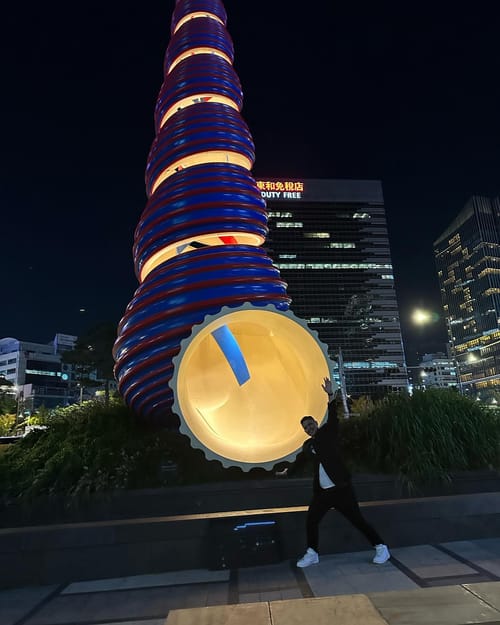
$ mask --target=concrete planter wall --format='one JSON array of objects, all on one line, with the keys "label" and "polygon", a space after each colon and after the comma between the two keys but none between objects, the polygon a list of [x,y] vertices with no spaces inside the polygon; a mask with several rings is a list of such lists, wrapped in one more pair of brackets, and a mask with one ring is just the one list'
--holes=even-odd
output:
[{"label": "concrete planter wall", "polygon": [[[174,486],[165,488],[114,492],[93,495],[89,497],[61,497],[39,498],[30,502],[0,501],[0,527],[13,527],[57,523],[83,522],[144,517],[182,515],[200,513],[307,505],[311,494],[311,482],[310,478],[288,479],[272,478],[268,480],[231,482],[184,486]],[[500,491],[500,473],[496,471],[455,472],[450,483],[433,483],[410,493],[394,476],[386,475],[360,474],[354,476],[353,481],[360,501],[376,501],[406,498]]]},{"label": "concrete planter wall", "polygon": [[[305,549],[305,508],[310,496],[310,480],[277,480],[226,483],[111,494],[86,500],[68,508],[67,501],[38,502],[31,508],[12,504],[5,506],[1,514],[4,527],[0,531],[0,587],[63,583],[81,580],[133,575],[183,569],[216,568],[223,566],[244,566],[248,553],[235,554],[234,526],[250,521],[273,520],[273,551],[260,556],[275,559],[293,559]],[[410,497],[394,479],[382,476],[357,476],[355,482],[366,518],[377,527],[391,546],[432,543],[500,535],[500,509],[499,476],[492,472],[455,475],[451,484],[429,486],[426,497]],[[365,539],[336,512],[329,512],[321,527],[321,553],[354,551],[368,548]],[[252,559],[246,564],[255,564],[254,553]]]}]

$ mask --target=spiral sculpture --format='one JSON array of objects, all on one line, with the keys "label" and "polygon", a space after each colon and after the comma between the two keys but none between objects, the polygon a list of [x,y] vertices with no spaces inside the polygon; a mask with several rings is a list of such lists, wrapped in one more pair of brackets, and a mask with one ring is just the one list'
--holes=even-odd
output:
[{"label": "spiral sculpture", "polygon": [[155,109],[155,137],[148,157],[145,180],[148,200],[135,232],[133,252],[136,274],[140,284],[119,325],[114,351],[116,379],[126,403],[144,419],[157,422],[173,411],[180,417],[180,429],[209,457],[247,470],[255,466],[270,468],[279,461],[293,458],[304,439],[299,420],[304,413],[323,419],[327,403],[318,385],[330,370],[326,349],[305,324],[290,313],[286,286],[266,252],[260,248],[267,235],[266,205],[250,172],[254,162],[253,138],[240,113],[242,106],[241,85],[232,65],[235,50],[226,28],[227,15],[221,0],[177,0],[171,23],[171,38],[165,55],[164,78]]}]

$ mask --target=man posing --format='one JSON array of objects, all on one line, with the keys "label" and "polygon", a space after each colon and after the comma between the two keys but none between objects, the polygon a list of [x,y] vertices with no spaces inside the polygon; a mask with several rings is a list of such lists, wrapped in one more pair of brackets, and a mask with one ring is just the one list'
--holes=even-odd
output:
[{"label": "man posing", "polygon": [[[350,474],[341,457],[339,439],[339,424],[335,396],[330,379],[325,378],[322,387],[328,397],[328,419],[320,428],[317,421],[311,416],[302,417],[301,422],[303,429],[310,438],[304,444],[302,452],[291,469],[296,468],[307,456],[312,454],[314,465],[313,496],[307,514],[307,550],[303,557],[298,560],[297,566],[303,568],[319,562],[318,546],[319,538],[319,523],[329,509],[334,508],[352,523],[360,531],[374,547],[376,552],[372,563],[383,564],[390,558],[389,550],[378,533],[362,516],[353,488]],[[285,469],[276,475],[284,476],[293,472]]]}]

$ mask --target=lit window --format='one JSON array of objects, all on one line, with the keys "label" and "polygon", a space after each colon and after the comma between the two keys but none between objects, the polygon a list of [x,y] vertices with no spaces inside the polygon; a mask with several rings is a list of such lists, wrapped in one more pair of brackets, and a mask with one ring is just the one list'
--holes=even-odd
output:
[{"label": "lit window", "polygon": [[369,368],[373,369],[388,368],[398,368],[398,364],[394,362],[384,361],[377,362],[369,361],[371,362],[361,361],[353,362],[344,362],[344,368],[356,369],[361,368]]},{"label": "lit window", "polygon": [[301,228],[303,227],[303,223],[301,222],[277,222],[276,225],[277,228]]},{"label": "lit window", "polygon": [[353,215],[353,219],[366,219],[371,217],[370,214],[369,214],[365,212],[360,212],[362,213],[355,212]]},{"label": "lit window", "polygon": [[356,247],[354,243],[353,243],[334,242],[336,243],[331,243],[327,246],[331,249],[351,249]]},{"label": "lit window", "polygon": [[310,233],[304,233],[304,237],[307,238],[321,239],[325,239],[330,238],[330,233],[324,232],[312,232]]},{"label": "lit window", "polygon": [[277,267],[283,269],[392,269],[392,264],[365,263],[303,263],[299,265],[293,264],[281,263],[276,265]]},{"label": "lit window", "polygon": [[62,374],[59,372],[49,371],[30,369],[26,369],[25,372],[26,374],[39,375],[54,377],[60,376]]}]

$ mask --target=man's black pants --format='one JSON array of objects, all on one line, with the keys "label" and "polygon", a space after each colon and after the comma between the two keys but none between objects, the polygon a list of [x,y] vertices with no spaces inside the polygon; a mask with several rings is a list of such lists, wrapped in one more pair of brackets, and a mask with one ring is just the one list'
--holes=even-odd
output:
[{"label": "man's black pants", "polygon": [[319,523],[329,509],[334,508],[352,523],[367,539],[373,546],[384,543],[380,536],[372,526],[362,516],[351,482],[346,485],[325,489],[315,492],[309,506],[307,517],[307,542],[308,546],[318,552],[319,532]]}]

